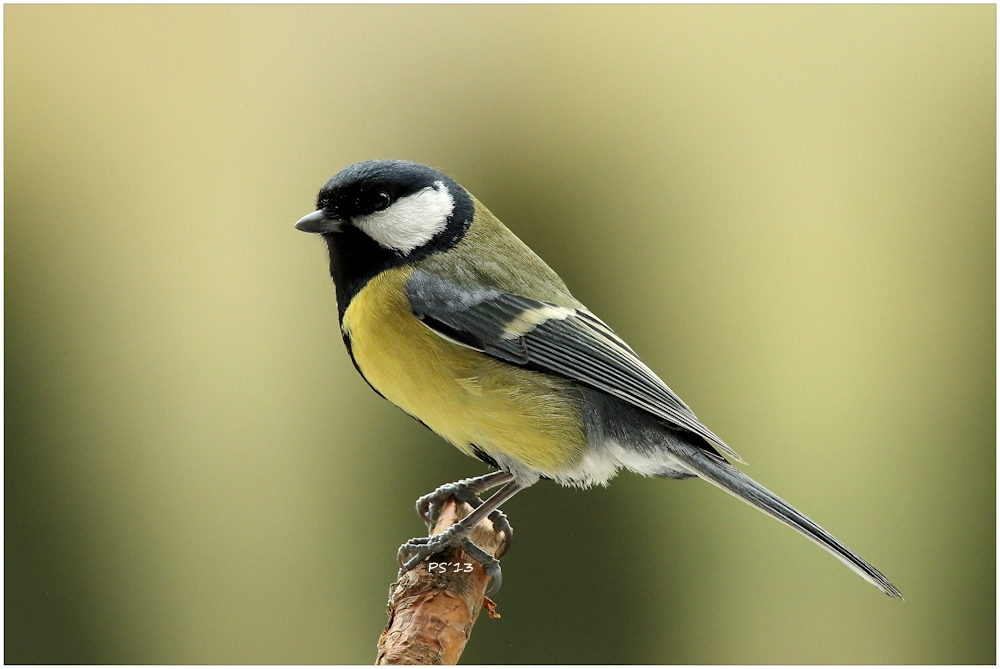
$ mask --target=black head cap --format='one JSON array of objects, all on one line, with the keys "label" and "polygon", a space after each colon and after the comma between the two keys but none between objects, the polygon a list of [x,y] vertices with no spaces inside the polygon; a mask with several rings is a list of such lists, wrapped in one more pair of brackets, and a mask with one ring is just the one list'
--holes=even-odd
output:
[{"label": "black head cap", "polygon": [[[444,184],[456,200],[456,210],[464,209],[458,201],[462,195],[468,201],[468,195],[460,185],[443,173],[428,166],[413,162],[397,160],[371,160],[354,164],[342,170],[331,178],[320,191],[317,197],[316,208],[323,210],[329,217],[345,220],[374,213],[386,209],[401,198],[414,194],[426,188],[433,188],[437,184]],[[460,218],[465,213],[471,221],[471,209],[467,211],[456,211]]]},{"label": "black head cap", "polygon": [[418,163],[395,160],[371,160],[349,166],[331,178],[318,194],[316,203],[317,211],[302,219],[297,226],[300,230],[322,233],[330,252],[330,270],[337,288],[341,315],[352,297],[374,276],[388,268],[405,264],[449,249],[459,242],[471,225],[475,210],[472,198],[462,186],[440,171]]}]

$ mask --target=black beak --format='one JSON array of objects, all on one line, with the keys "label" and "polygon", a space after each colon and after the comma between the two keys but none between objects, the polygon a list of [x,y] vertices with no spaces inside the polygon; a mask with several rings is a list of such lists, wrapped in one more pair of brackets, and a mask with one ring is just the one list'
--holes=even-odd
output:
[{"label": "black beak", "polygon": [[304,232],[315,233],[327,233],[340,231],[343,223],[340,219],[332,218],[328,218],[323,210],[319,209],[301,218],[295,225],[296,229]]}]

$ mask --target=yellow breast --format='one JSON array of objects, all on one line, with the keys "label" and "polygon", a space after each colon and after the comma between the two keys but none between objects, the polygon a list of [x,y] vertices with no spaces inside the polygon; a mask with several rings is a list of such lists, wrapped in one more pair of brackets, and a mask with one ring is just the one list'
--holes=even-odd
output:
[{"label": "yellow breast", "polygon": [[343,329],[350,337],[354,359],[367,380],[385,397],[469,455],[474,444],[495,458],[500,453],[545,474],[554,474],[578,463],[586,449],[586,441],[580,416],[579,394],[570,383],[560,378],[525,370],[447,341],[431,331],[412,315],[403,287],[413,269],[404,267],[387,270],[370,281],[352,300],[343,317]]}]

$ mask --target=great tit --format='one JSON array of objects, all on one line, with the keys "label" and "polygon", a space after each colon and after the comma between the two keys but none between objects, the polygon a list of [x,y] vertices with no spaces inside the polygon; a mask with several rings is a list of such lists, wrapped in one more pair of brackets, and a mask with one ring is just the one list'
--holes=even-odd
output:
[{"label": "great tit", "polygon": [[[319,192],[315,210],[295,223],[298,230],[319,234],[327,244],[343,339],[356,369],[375,391],[466,454],[480,459],[498,471],[442,487],[418,501],[418,512],[431,524],[449,494],[468,501],[476,510],[445,533],[412,539],[399,548],[401,573],[450,546],[460,546],[483,565],[499,587],[499,563],[467,539],[471,528],[489,517],[498,531],[511,532],[499,508],[505,500],[544,477],[566,486],[604,485],[622,468],[647,476],[675,479],[700,477],[802,533],[890,597],[902,598],[900,592],[874,567],[804,515],[726,461],[743,462],[636,354],[614,331],[571,295],[562,279],[460,184],[436,169],[403,160],[372,160],[351,165],[333,176]],[[484,502],[477,496],[496,486],[503,486]]]}]

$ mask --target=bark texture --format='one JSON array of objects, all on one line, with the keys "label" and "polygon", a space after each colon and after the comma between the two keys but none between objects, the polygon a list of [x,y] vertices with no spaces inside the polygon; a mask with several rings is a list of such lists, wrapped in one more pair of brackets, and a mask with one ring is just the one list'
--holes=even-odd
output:
[{"label": "bark texture", "polygon": [[[466,555],[461,549],[454,548],[431,562],[426,561],[406,574],[391,586],[388,607],[389,621],[379,640],[376,664],[456,664],[469,638],[481,608],[486,605],[490,617],[497,617],[494,603],[484,596],[488,579],[481,566]],[[483,520],[473,531],[470,537],[474,543],[496,557],[506,550],[503,537],[494,532],[491,521]],[[430,535],[444,531],[473,511],[469,505],[451,499],[444,505],[440,518]]]}]

